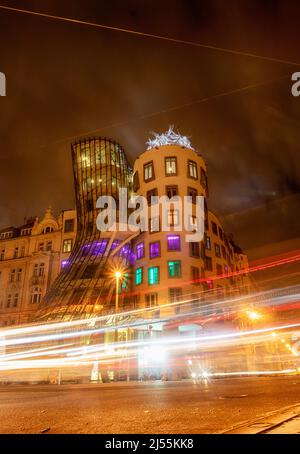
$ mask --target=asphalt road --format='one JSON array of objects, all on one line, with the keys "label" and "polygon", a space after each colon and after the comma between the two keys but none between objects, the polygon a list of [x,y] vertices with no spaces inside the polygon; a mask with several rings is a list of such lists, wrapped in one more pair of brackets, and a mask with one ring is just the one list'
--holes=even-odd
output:
[{"label": "asphalt road", "polygon": [[212,380],[206,383],[179,382],[165,383],[157,382],[148,384],[132,383],[86,385],[0,386],[0,433],[112,433],[213,433],[228,429],[238,423],[262,416],[269,412],[300,403],[300,376],[285,377],[241,378]]}]

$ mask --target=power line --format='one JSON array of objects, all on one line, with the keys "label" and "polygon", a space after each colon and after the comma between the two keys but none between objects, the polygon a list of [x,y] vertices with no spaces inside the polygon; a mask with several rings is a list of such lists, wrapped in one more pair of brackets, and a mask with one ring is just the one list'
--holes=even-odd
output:
[{"label": "power line", "polygon": [[84,25],[92,27],[125,33],[133,35],[156,39],[176,43],[222,52],[234,55],[245,56],[245,57],[254,58],[271,62],[296,66],[300,66],[300,63],[268,56],[265,56],[247,52],[226,48],[180,39],[159,35],[142,32],[134,30],[117,27],[76,19],[44,13],[0,5],[0,9],[20,13],[36,16],[43,17],[54,20],[62,21],[70,23]]},{"label": "power line", "polygon": [[56,144],[70,141],[71,140],[85,136],[90,136],[100,132],[107,129],[111,129],[123,126],[137,121],[142,120],[178,110],[185,108],[191,107],[191,106],[226,97],[236,94],[244,92],[257,88],[276,83],[286,79],[290,79],[290,74],[271,80],[265,81],[259,83],[253,84],[223,92],[193,101],[170,107],[131,118],[127,120],[108,124],[96,129],[84,132],[71,136],[54,141],[52,144]]}]

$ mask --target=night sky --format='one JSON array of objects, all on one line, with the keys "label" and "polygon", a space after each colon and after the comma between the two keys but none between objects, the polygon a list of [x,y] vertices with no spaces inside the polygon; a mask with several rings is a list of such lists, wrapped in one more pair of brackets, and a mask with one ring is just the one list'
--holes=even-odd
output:
[{"label": "night sky", "polygon": [[[0,0],[0,4],[191,41],[296,62],[299,66],[274,62],[145,37],[0,10],[0,71],[7,75],[7,97],[0,97],[0,227],[22,224],[24,216],[41,215],[50,203],[57,212],[74,206],[73,181],[70,153],[70,142],[89,133],[113,138],[123,145],[130,160],[145,150],[145,143],[151,131],[165,131],[171,123],[183,134],[190,136],[193,144],[203,155],[207,163],[210,189],[209,207],[223,216],[226,228],[244,248],[250,249],[266,242],[283,240],[300,235],[300,99],[291,95],[291,74],[300,70],[299,33],[300,1],[284,0],[199,0],[157,1],[153,0],[57,1],[8,1]],[[261,86],[219,98],[213,96],[255,83]],[[171,107],[189,104],[185,107],[167,111]],[[196,103],[203,98],[210,98],[206,102]]]}]

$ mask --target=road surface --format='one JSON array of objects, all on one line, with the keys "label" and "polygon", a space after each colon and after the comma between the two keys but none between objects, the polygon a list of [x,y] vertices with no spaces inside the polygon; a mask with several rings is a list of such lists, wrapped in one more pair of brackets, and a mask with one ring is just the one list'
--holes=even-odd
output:
[{"label": "road surface", "polygon": [[0,433],[106,433],[110,434],[127,433],[214,433],[227,430],[240,423],[263,416],[267,413],[300,403],[300,375],[285,377],[261,377],[222,379],[217,379],[196,384],[191,382],[122,383],[87,385],[32,385],[15,386],[9,385],[0,387]]}]

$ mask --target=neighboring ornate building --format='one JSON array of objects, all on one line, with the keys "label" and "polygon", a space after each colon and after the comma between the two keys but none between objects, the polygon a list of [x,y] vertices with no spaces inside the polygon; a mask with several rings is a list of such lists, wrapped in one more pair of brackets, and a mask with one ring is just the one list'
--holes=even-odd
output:
[{"label": "neighboring ornate building", "polygon": [[50,206],[41,220],[34,218],[27,219],[23,225],[17,228],[12,227],[0,230],[0,326],[5,326],[29,322],[33,318],[42,299],[53,283],[71,252],[76,234],[76,214],[75,210],[62,211],[57,220],[53,215]]},{"label": "neighboring ornate building", "polygon": [[[170,129],[166,134],[158,135],[148,142],[148,149],[137,158],[132,171],[122,147],[109,139],[95,138],[79,141],[72,145],[72,152],[78,227],[76,236],[75,211],[63,211],[56,221],[49,208],[42,220],[34,219],[19,228],[3,229],[0,234],[0,322],[4,325],[27,322],[33,318],[37,320],[61,320],[113,313],[115,309],[115,282],[112,265],[124,268],[119,303],[120,310],[127,308],[157,308],[156,315],[179,314],[188,304],[180,306],[175,303],[188,302],[191,307],[197,308],[203,301],[212,302],[220,301],[227,296],[248,293],[251,286],[247,272],[248,262],[246,255],[227,237],[217,217],[207,208],[208,188],[207,170],[203,156],[192,147],[189,140]],[[205,195],[205,235],[203,241],[190,243],[185,241],[186,231],[151,231],[154,220],[150,220],[149,231],[141,233],[123,232],[99,232],[96,227],[96,220],[99,210],[95,204],[100,195],[113,195],[118,202],[118,187],[126,187],[150,200],[152,196],[191,196],[194,202],[197,195]],[[176,225],[176,210],[170,209],[166,216]],[[221,305],[212,305],[212,312],[225,313]],[[159,307],[168,303],[174,304],[161,311]]]}]

